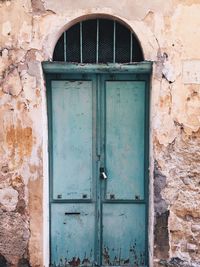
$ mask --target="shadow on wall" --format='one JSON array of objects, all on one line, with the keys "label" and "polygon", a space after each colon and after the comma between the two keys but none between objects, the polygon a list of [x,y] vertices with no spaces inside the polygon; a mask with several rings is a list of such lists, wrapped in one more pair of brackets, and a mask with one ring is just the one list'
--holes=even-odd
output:
[{"label": "shadow on wall", "polygon": [[[0,254],[0,267],[12,267],[12,265],[6,261],[5,257],[4,256]],[[17,267],[31,267],[27,259],[20,259],[18,263]]]},{"label": "shadow on wall", "polygon": [[166,184],[166,177],[162,174],[158,164],[156,160],[154,166],[154,196],[155,218],[154,234],[155,250],[155,254],[157,258],[164,260],[164,259],[168,259],[169,255],[168,256],[169,248],[169,241],[168,226],[168,222],[169,212],[167,209],[167,205],[164,199],[162,199],[161,191],[165,188]]}]

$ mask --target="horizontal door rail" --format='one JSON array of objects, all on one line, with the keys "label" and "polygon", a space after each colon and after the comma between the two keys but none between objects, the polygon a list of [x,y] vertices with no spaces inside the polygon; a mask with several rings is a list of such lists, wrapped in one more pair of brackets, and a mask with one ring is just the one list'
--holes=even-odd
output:
[{"label": "horizontal door rail", "polygon": [[[144,199],[138,200],[122,200],[118,199],[112,200],[106,199],[101,202],[107,204],[105,203],[120,204],[145,204],[148,202]],[[63,203],[65,204],[70,203],[68,204],[73,203],[96,203],[96,201],[95,200],[87,199],[89,200],[79,199],[67,199],[57,200],[53,199],[49,201],[53,204],[54,203]]]},{"label": "horizontal door rail", "polygon": [[50,199],[50,203],[94,203],[96,202],[91,199]]},{"label": "horizontal door rail", "polygon": [[152,66],[153,62],[147,61],[142,62],[138,63],[118,64],[112,64],[114,63],[106,64],[74,64],[63,62],[54,62],[46,61],[41,64],[45,73],[51,73],[49,74],[58,73],[56,74],[63,73],[134,73],[141,74],[139,73],[150,74],[152,71]]},{"label": "horizontal door rail", "polygon": [[109,200],[104,200],[101,202],[106,204],[107,203],[111,204],[109,203],[116,204],[146,204],[147,202],[147,201],[143,199],[144,200],[127,200],[129,199],[125,200],[115,199],[116,200],[111,200],[107,199]]}]

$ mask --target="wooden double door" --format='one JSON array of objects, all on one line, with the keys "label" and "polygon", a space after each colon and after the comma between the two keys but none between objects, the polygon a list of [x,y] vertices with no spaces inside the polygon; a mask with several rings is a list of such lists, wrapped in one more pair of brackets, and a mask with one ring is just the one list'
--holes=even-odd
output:
[{"label": "wooden double door", "polygon": [[51,257],[50,261],[52,266],[128,266],[135,267],[148,265],[147,241],[148,237],[147,231],[148,181],[148,77],[142,74],[111,74],[82,74],[52,75],[49,80],[48,97],[49,122],[50,180],[50,243]]}]

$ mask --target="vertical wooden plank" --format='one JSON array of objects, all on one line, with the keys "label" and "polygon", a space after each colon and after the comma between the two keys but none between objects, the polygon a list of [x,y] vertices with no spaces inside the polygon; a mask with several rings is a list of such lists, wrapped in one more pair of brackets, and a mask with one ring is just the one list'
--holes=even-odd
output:
[{"label": "vertical wooden plank", "polygon": [[[68,80],[52,81],[51,85],[52,89],[50,94],[48,103],[51,104],[52,129],[51,140],[53,144],[52,158],[51,162],[53,166],[52,170],[53,176],[53,198],[51,204],[50,212],[51,220],[50,232],[51,236],[51,266],[55,267],[62,266],[93,266],[96,259],[96,230],[97,230],[95,217],[96,213],[96,196],[93,195],[96,191],[94,188],[94,176],[96,179],[96,170],[95,166],[96,157],[95,148],[96,131],[94,130],[96,123],[96,113],[95,109],[96,105],[96,90],[95,77],[90,76],[91,80]],[[63,190],[62,198],[56,198],[57,194],[57,190]],[[92,192],[93,201],[84,202],[91,198]]]},{"label": "vertical wooden plank", "polygon": [[96,252],[97,258],[96,257],[97,263],[99,266],[101,263],[101,229],[102,231],[101,222],[101,218],[102,214],[101,209],[101,192],[99,176],[99,172],[101,164],[101,122],[100,124],[101,116],[101,86],[100,75],[96,75],[97,93],[97,104],[96,108],[97,114],[97,136],[96,134],[97,142],[97,159],[96,164],[97,168],[96,179],[96,205],[96,226],[97,248]]},{"label": "vertical wooden plank", "polygon": [[52,114],[53,148],[53,199],[91,199],[92,177],[92,81],[52,81]]},{"label": "vertical wooden plank", "polygon": [[145,111],[145,82],[129,81],[107,81],[106,84],[106,158],[106,168],[109,179],[107,179],[107,191],[106,193],[107,199],[115,198],[116,199],[127,199],[138,200],[144,199],[144,141],[145,135],[144,131]]}]

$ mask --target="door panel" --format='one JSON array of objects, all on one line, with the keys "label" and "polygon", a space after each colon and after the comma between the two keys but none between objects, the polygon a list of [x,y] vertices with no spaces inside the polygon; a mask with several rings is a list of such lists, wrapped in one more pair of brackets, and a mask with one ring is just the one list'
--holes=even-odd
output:
[{"label": "door panel", "polygon": [[145,111],[145,82],[133,81],[107,81],[106,84],[106,124],[105,136],[106,150],[106,169],[108,177],[106,195],[107,199],[122,199],[120,200],[129,199],[144,199],[144,141]]},{"label": "door panel", "polygon": [[50,190],[51,194],[50,203],[50,211],[51,223],[50,227],[51,241],[51,263],[53,267],[102,266],[119,266],[142,267],[147,266],[147,244],[146,240],[147,210],[145,182],[146,164],[147,157],[145,153],[146,116],[146,79],[140,78],[136,81],[134,76],[126,74],[93,74],[87,75],[73,74],[64,76],[65,80],[52,80],[50,95],[51,113],[50,126],[52,143],[50,153],[50,171],[51,179]]},{"label": "door panel", "polygon": [[63,199],[74,199],[91,198],[92,176],[92,81],[52,81],[52,119],[53,153],[53,158],[52,162],[53,166],[53,198],[56,199],[62,198]]},{"label": "door panel", "polygon": [[95,229],[95,205],[91,203],[89,204],[60,204],[54,203],[51,207],[51,212],[52,216],[51,223],[51,256],[53,260],[52,264],[55,266],[65,266],[67,263],[72,266],[91,266],[94,261],[95,241],[94,237]]},{"label": "door panel", "polygon": [[103,259],[103,265],[126,266],[144,266],[145,262],[145,220],[145,204],[103,204],[103,247],[102,251]]}]

